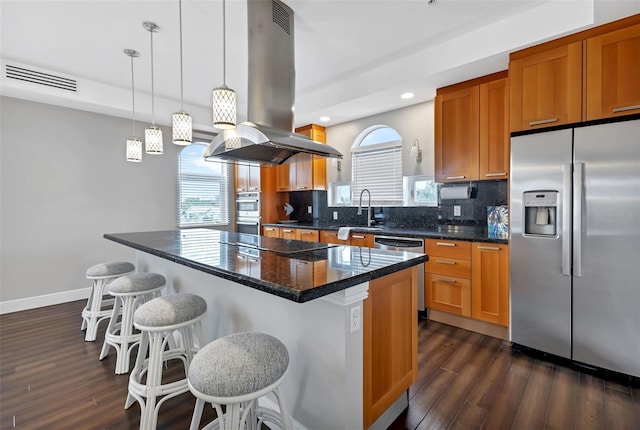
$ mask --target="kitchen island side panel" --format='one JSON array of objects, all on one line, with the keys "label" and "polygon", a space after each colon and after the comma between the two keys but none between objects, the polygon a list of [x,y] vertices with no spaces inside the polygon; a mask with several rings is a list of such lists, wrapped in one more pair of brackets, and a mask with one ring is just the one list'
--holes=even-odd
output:
[{"label": "kitchen island side panel", "polygon": [[202,296],[208,303],[207,315],[203,323],[205,343],[228,334],[245,331],[257,331],[271,334],[279,339],[287,346],[290,356],[290,370],[283,384],[284,395],[296,428],[321,429],[360,429],[363,425],[363,367],[363,340],[362,329],[350,334],[349,327],[350,309],[356,306],[362,307],[362,300],[367,297],[368,282],[322,298],[303,303],[298,303],[247,287],[237,288],[239,284],[136,250],[136,263],[138,270],[160,273],[167,278],[167,288],[163,294],[182,293],[192,293]]}]

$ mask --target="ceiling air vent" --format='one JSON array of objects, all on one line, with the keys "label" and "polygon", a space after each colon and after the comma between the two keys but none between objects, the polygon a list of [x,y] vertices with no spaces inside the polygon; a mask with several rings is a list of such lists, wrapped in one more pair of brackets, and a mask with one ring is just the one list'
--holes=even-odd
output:
[{"label": "ceiling air vent", "polygon": [[64,77],[16,66],[7,64],[5,69],[7,78],[19,80],[45,86],[73,92],[77,92],[77,80]]},{"label": "ceiling air vent", "polygon": [[273,22],[277,24],[289,35],[291,35],[291,29],[290,23],[291,17],[289,13],[276,1],[272,1],[272,18]]}]

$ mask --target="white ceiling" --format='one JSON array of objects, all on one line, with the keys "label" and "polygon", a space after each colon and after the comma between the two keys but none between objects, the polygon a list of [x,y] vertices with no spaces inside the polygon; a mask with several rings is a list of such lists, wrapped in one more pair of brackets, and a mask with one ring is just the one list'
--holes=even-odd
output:
[{"label": "white ceiling", "polygon": [[[508,52],[591,26],[640,12],[640,0],[437,0],[431,4],[426,0],[284,0],[294,10],[296,57],[296,125],[319,122],[323,114],[332,118],[324,125],[332,125],[432,99],[436,88],[507,68]],[[78,94],[71,94],[6,79],[2,70],[2,94],[126,117],[131,114],[131,85],[130,60],[121,50],[132,47],[142,53],[135,61],[136,107],[140,119],[150,120],[151,100],[150,34],[142,28],[142,21],[154,21],[161,29],[154,36],[154,74],[156,123],[169,124],[171,113],[180,109],[180,92],[178,0],[86,0],[62,1],[0,0],[2,64],[17,64],[78,79]],[[198,128],[214,130],[209,125],[211,89],[222,84],[222,0],[183,0],[184,86],[185,110],[191,113]],[[227,85],[238,92],[240,121],[246,119],[247,62],[246,0],[227,0]],[[414,99],[402,100],[400,94],[409,91],[415,93]]]}]

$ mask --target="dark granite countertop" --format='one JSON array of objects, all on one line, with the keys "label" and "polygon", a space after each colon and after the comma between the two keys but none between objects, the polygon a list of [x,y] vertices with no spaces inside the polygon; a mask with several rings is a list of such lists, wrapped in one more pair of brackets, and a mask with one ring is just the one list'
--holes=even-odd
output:
[{"label": "dark granite countertop", "polygon": [[[508,239],[503,239],[489,238],[486,226],[455,226],[451,225],[443,226],[439,226],[432,229],[427,228],[421,229],[396,225],[380,225],[375,225],[373,229],[365,226],[351,226],[354,232],[365,233],[370,233],[383,236],[398,236],[430,239],[461,240],[480,242],[508,244]],[[345,225],[317,222],[296,222],[294,223],[264,223],[263,226],[268,226],[298,228],[321,230],[337,230]]]},{"label": "dark granite countertop", "polygon": [[[298,241],[283,239],[265,238],[260,236],[232,233],[211,229],[186,229],[178,230],[109,234],[104,234],[105,238],[191,268],[297,302],[306,302],[427,261],[428,257],[424,254]],[[278,249],[278,252],[268,251],[264,248]]]}]

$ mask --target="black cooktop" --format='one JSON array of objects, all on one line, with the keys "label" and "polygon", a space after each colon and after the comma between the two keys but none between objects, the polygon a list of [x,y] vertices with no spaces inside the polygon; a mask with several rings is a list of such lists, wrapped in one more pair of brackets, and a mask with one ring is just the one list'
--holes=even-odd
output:
[{"label": "black cooktop", "polygon": [[292,254],[301,252],[317,250],[329,248],[337,245],[318,242],[310,242],[286,239],[274,238],[242,233],[229,233],[221,238],[219,243],[235,246],[244,247],[284,254]]}]

